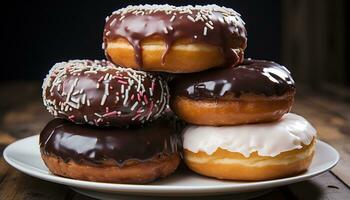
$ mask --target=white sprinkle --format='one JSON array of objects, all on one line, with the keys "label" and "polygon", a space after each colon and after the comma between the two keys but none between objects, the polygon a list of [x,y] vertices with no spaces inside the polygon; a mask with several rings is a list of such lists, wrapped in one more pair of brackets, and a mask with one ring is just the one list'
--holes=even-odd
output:
[{"label": "white sprinkle", "polygon": [[79,94],[80,91],[76,91],[74,92],[73,92],[72,96],[74,96],[78,94]]},{"label": "white sprinkle", "polygon": [[194,38],[197,39],[199,37],[196,35],[194,35]]},{"label": "white sprinkle", "polygon": [[88,119],[86,115],[84,115],[84,118],[85,122],[88,122]]},{"label": "white sprinkle", "polygon": [[150,97],[151,96],[153,96],[153,93],[152,88],[149,88]]},{"label": "white sprinkle", "polygon": [[108,96],[104,94],[102,97],[100,105],[103,106],[105,103],[107,97]]},{"label": "white sprinkle", "polygon": [[192,16],[188,15],[187,16],[187,17],[190,21],[195,22],[195,20]]},{"label": "white sprinkle", "polygon": [[87,99],[87,104],[90,108],[90,101],[91,100]]},{"label": "white sprinkle", "polygon": [[79,94],[82,94],[84,91],[84,89],[81,89],[79,92]]},{"label": "white sprinkle", "polygon": [[167,27],[170,29],[168,30],[173,30],[173,27],[171,26]]},{"label": "white sprinkle", "polygon": [[205,25],[212,30],[215,28],[207,22]]},{"label": "white sprinkle", "polygon": [[127,89],[125,95],[124,101],[123,102],[123,106],[125,106],[127,102],[129,95],[129,89]]},{"label": "white sprinkle", "polygon": [[97,90],[98,88],[99,90],[100,85],[98,82],[96,85]]},{"label": "white sprinkle", "polygon": [[207,27],[204,27],[203,34],[205,37],[207,34]]},{"label": "white sprinkle", "polygon": [[103,116],[97,113],[94,113],[94,115],[100,118],[104,117]]},{"label": "white sprinkle", "polygon": [[109,83],[106,83],[104,89],[104,93],[105,95],[109,95]]},{"label": "white sprinkle", "polygon": [[86,101],[86,94],[83,94],[82,98],[81,99],[81,103],[84,105]]},{"label": "white sprinkle", "polygon": [[138,102],[136,101],[131,108],[132,111],[135,109],[138,104]]},{"label": "white sprinkle", "polygon": [[173,22],[175,20],[176,16],[174,15],[170,18],[170,22]]},{"label": "white sprinkle", "polygon": [[75,103],[77,103],[81,100],[79,98],[71,97],[71,101]]},{"label": "white sprinkle", "polygon": [[122,83],[121,88],[121,93],[124,94],[124,85]]},{"label": "white sprinkle", "polygon": [[125,15],[124,15],[120,17],[119,20],[120,21],[122,21],[125,17]]},{"label": "white sprinkle", "polygon": [[[67,102],[67,106],[68,105],[76,109],[80,109],[78,108],[80,107],[79,104],[75,104],[72,102]],[[71,107],[69,110],[71,111]]]},{"label": "white sprinkle", "polygon": [[163,29],[165,34],[168,34],[168,31],[166,27],[163,28],[165,29]]},{"label": "white sprinkle", "polygon": [[108,15],[105,19],[106,23],[109,19],[109,16]]}]

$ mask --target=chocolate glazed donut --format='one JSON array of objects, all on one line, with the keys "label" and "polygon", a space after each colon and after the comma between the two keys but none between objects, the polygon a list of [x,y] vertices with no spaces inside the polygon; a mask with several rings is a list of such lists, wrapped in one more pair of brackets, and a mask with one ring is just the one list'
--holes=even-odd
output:
[{"label": "chocolate glazed donut", "polygon": [[161,115],[168,103],[168,87],[166,82],[158,75],[148,73],[125,68],[117,67],[107,61],[74,60],[67,62],[57,63],[51,70],[43,84],[43,101],[48,111],[56,117],[64,118],[79,124],[89,124],[99,126],[111,126],[122,127],[130,125],[138,125],[156,119]]},{"label": "chocolate glazed donut", "polygon": [[284,67],[276,63],[268,61],[247,59],[241,65],[212,69],[199,73],[176,76],[169,84],[171,95],[171,100],[170,104],[175,113],[184,120],[190,123],[201,125],[212,125],[216,126],[225,125],[233,125],[274,121],[279,119],[286,113],[290,111],[293,102],[295,91],[295,85],[289,71]]},{"label": "chocolate glazed donut", "polygon": [[127,129],[108,127],[102,128],[85,125],[78,125],[63,119],[54,119],[44,128],[40,135],[40,147],[43,159],[50,170],[55,174],[76,179],[107,182],[140,183],[148,182],[160,177],[166,176],[174,171],[177,167],[179,163],[177,136],[172,126],[164,120],[157,120],[157,122],[141,128],[131,128]]},{"label": "chocolate glazed donut", "polygon": [[139,6],[129,6],[113,12],[111,16],[107,17],[103,35],[105,52],[110,61],[128,67],[152,71],[163,71],[177,73],[184,73],[200,71],[226,63],[235,64],[242,62],[243,58],[244,50],[247,44],[246,31],[244,24],[238,13],[231,9],[214,5],[200,6],[186,6],[178,7],[166,5],[141,5]]}]

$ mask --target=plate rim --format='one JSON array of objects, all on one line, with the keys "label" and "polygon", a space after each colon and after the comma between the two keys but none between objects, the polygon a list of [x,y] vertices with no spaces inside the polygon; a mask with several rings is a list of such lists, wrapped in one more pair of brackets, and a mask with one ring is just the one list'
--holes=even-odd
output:
[{"label": "plate rim", "polygon": [[46,174],[38,171],[29,169],[19,164],[17,160],[9,157],[9,151],[21,142],[28,140],[38,140],[39,135],[34,135],[16,141],[8,145],[3,152],[3,157],[7,163],[16,169],[26,174],[43,180],[77,188],[89,189],[99,191],[104,190],[109,192],[113,191],[117,193],[133,192],[154,193],[156,189],[156,193],[162,193],[170,191],[173,192],[191,193],[202,192],[205,190],[205,192],[223,192],[231,189],[232,190],[248,191],[269,188],[285,185],[305,180],[323,173],[333,168],[339,161],[340,157],[338,151],[330,145],[318,139],[317,140],[316,144],[325,146],[333,152],[336,156],[330,165],[323,169],[310,174],[303,174],[286,178],[263,181],[249,182],[243,182],[234,186],[230,185],[193,186],[184,186],[168,185],[126,184],[95,182],[71,179],[50,174]]}]

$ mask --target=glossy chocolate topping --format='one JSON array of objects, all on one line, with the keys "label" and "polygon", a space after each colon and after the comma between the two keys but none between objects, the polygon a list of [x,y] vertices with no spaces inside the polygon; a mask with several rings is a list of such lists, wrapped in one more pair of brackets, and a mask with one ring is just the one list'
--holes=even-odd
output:
[{"label": "glossy chocolate topping", "polygon": [[163,120],[158,121],[148,126],[134,129],[130,128],[129,129],[113,128],[100,128],[87,125],[78,125],[63,119],[54,119],[47,124],[40,135],[40,142],[41,152],[47,155],[56,156],[62,159],[66,162],[72,160],[78,163],[98,164],[107,160],[114,160],[119,165],[123,165],[125,161],[131,160],[140,161],[144,161],[153,158],[154,156],[174,153],[177,152],[177,136],[172,126],[167,122]]},{"label": "glossy chocolate topping", "polygon": [[58,63],[53,67],[45,80],[43,86],[43,97],[44,103],[50,113],[56,117],[65,118],[77,123],[86,123],[98,126],[114,126],[121,127],[131,125],[139,124],[156,119],[162,114],[168,102],[168,87],[165,81],[160,76],[153,74],[126,68],[116,67],[112,63],[104,61],[76,60],[73,61]]},{"label": "glossy chocolate topping", "polygon": [[270,96],[279,96],[283,95],[287,92],[295,89],[294,81],[291,76],[290,72],[284,67],[274,62],[261,60],[254,60],[246,59],[243,63],[237,66],[224,67],[212,69],[203,72],[181,75],[177,76],[169,83],[171,95],[172,97],[183,96],[193,99],[206,99],[219,98],[231,94],[238,98],[243,94],[252,94]]},{"label": "glossy chocolate topping", "polygon": [[142,66],[141,43],[143,39],[153,36],[160,36],[166,44],[167,49],[162,58],[163,63],[167,52],[171,47],[173,43],[180,39],[189,39],[193,42],[202,42],[221,47],[223,52],[227,58],[228,62],[233,63],[241,62],[243,58],[243,52],[246,47],[247,38],[246,37],[246,30],[243,22],[238,13],[231,9],[215,5],[199,6],[186,6],[178,7],[167,5],[141,5],[139,6],[130,6],[117,10],[109,17],[107,17],[104,32],[104,44],[121,37],[126,39],[134,47],[137,63]]}]

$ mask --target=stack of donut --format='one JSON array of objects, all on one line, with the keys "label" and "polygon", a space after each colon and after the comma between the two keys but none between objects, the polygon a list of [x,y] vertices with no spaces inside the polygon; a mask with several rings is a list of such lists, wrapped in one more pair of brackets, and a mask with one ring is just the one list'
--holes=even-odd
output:
[{"label": "stack of donut", "polygon": [[[49,170],[56,175],[83,180],[122,183],[145,183],[171,174],[177,169],[180,160],[178,144],[183,144],[183,158],[188,167],[199,174],[220,179],[243,180],[264,180],[294,175],[307,169],[311,161],[314,150],[315,130],[304,118],[295,114],[288,114],[293,102],[295,91],[294,82],[288,70],[277,63],[260,60],[244,59],[244,51],[247,45],[247,38],[244,23],[239,14],[231,9],[215,5],[199,6],[142,5],[128,7],[117,10],[107,17],[103,35],[103,47],[107,60],[74,60],[58,63],[53,66],[43,83],[43,101],[47,109],[55,118],[47,124],[40,135],[40,144],[42,157]],[[174,126],[172,112],[187,125],[180,135]]]}]

